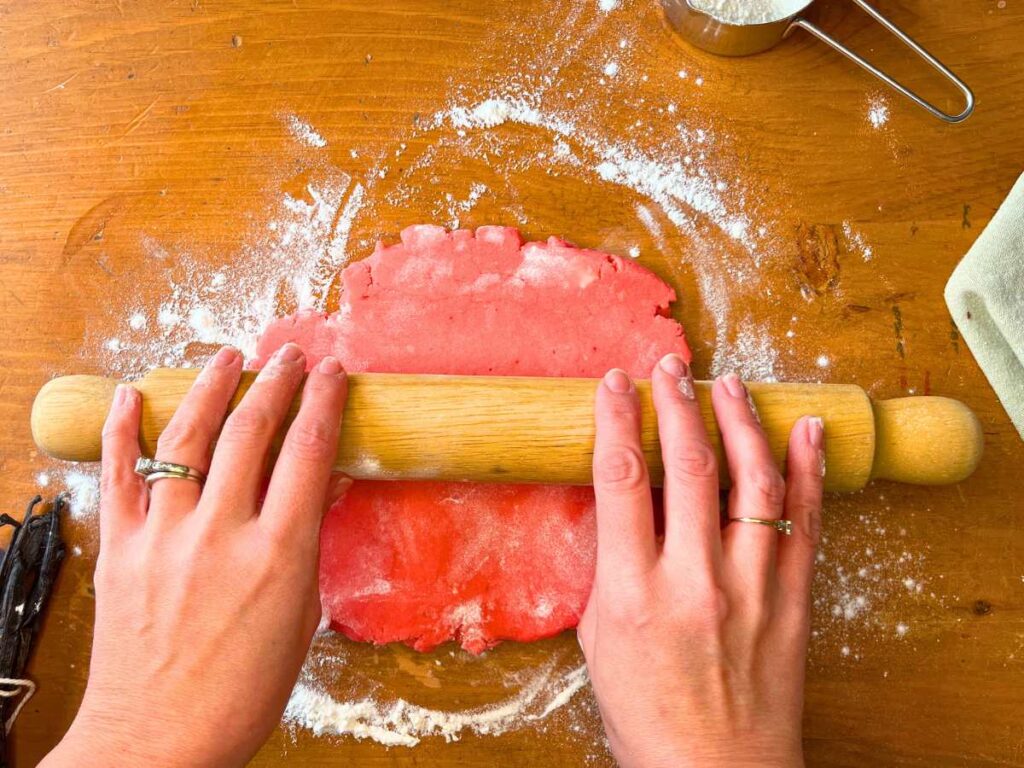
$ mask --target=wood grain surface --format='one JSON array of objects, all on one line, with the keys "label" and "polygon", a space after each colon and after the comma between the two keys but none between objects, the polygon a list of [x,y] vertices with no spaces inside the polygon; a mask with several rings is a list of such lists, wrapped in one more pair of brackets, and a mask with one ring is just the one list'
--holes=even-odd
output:
[{"label": "wood grain surface", "polygon": [[[214,268],[251,245],[279,210],[282,195],[336,172],[361,180],[369,205],[354,223],[347,249],[356,258],[413,222],[449,223],[452,207],[480,181],[488,190],[458,212],[462,226],[508,222],[536,239],[552,234],[620,254],[638,246],[641,261],[676,286],[700,376],[710,374],[717,349],[733,348],[726,364],[766,353],[782,379],[858,384],[880,399],[916,392],[952,396],[969,403],[983,422],[987,454],[976,476],[953,488],[926,489],[876,483],[857,496],[828,499],[807,690],[806,748],[810,765],[1024,766],[1024,492],[1019,484],[1024,448],[954,327],[942,300],[943,284],[1024,168],[1024,7],[1014,0],[880,0],[879,6],[961,74],[978,93],[978,112],[964,126],[948,127],[884,91],[865,74],[800,33],[756,59],[720,60],[690,50],[672,36],[653,1],[629,0],[606,14],[593,2],[433,0],[212,2],[40,0],[0,5],[0,269],[0,505],[13,514],[38,490],[37,472],[50,472],[56,489],[64,473],[32,449],[29,407],[38,386],[57,373],[110,374],[115,367],[101,342],[120,332],[132,306],[150,313],[166,298],[168,259]],[[670,150],[676,122],[710,132],[707,165],[739,189],[770,240],[751,281],[734,281],[727,310],[709,298],[703,278],[728,276],[746,255],[713,227],[675,227],[649,198],[588,172],[566,173],[515,160],[553,149],[550,131],[517,123],[494,127],[494,153],[460,153],[456,133],[430,119],[453,104],[473,104],[502,83],[546,91],[545,104],[566,110],[584,101],[588,136],[564,135],[571,148],[591,138]],[[587,690],[544,721],[495,737],[468,734],[451,745],[435,738],[408,749],[279,730],[254,764],[610,766],[591,696]],[[96,539],[94,517],[68,522],[73,546],[29,672],[41,687],[14,730],[17,765],[33,765],[58,740],[73,716],[87,676]],[[540,644],[503,646],[479,660],[445,648],[425,657],[403,648],[367,648],[328,637],[353,674],[371,679],[378,693],[448,710],[483,704],[507,696],[503,676],[556,658],[576,662],[576,640],[569,634]],[[849,3],[821,1],[815,15],[826,26],[952,110],[956,98]],[[287,128],[291,114],[315,127],[327,143],[319,149],[295,140]],[[851,607],[860,568],[881,572]],[[868,108],[882,99],[890,119],[876,130],[868,119]],[[198,361],[211,347],[196,343],[186,354]]]}]

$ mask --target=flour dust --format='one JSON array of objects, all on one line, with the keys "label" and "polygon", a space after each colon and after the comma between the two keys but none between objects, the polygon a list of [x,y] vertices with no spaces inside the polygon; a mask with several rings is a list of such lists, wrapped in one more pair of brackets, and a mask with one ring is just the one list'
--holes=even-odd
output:
[{"label": "flour dust", "polygon": [[[822,377],[811,359],[802,368],[783,355],[769,322],[734,310],[739,298],[757,297],[769,315],[775,303],[766,285],[765,271],[779,268],[785,231],[761,193],[749,191],[727,128],[703,106],[700,59],[679,51],[680,68],[665,78],[640,48],[646,30],[659,23],[657,8],[631,4],[627,14],[618,0],[549,3],[519,36],[506,34],[524,24],[499,24],[480,48],[484,71],[500,73],[483,81],[449,81],[446,96],[381,145],[338,146],[324,129],[299,114],[284,112],[278,118],[305,170],[294,184],[294,158],[281,164],[281,192],[242,229],[239,247],[226,255],[141,233],[137,246],[148,256],[145,274],[126,275],[109,312],[87,331],[81,354],[113,376],[136,377],[155,366],[198,366],[221,344],[234,344],[250,359],[260,332],[272,319],[299,309],[334,310],[339,270],[351,259],[364,257],[391,221],[400,226],[429,219],[453,228],[492,223],[518,225],[532,236],[571,235],[573,223],[591,215],[594,195],[617,202],[616,220],[587,227],[598,234],[584,245],[640,260],[659,253],[688,304],[697,307],[710,353],[700,364],[712,375],[732,371],[760,381]],[[458,651],[409,660],[410,651],[370,649],[333,635],[317,638],[289,703],[284,722],[297,735],[310,732],[325,738],[366,738],[391,746],[411,746],[424,739],[501,734],[517,728],[543,729],[556,718],[566,718],[567,731],[594,745],[591,760],[607,760],[596,710],[578,654],[557,643],[536,645],[533,665],[518,669],[499,646],[480,660]],[[902,600],[929,600],[933,587],[922,577],[924,555],[911,549],[867,554],[861,540],[829,534],[815,590],[816,622],[812,653],[836,646],[852,661],[871,652],[871,641],[912,639],[916,628],[890,616]],[[450,711],[429,696],[435,684],[443,688],[445,672],[472,675],[508,690],[508,696]],[[98,476],[89,470],[52,465],[40,473],[39,484],[71,488],[73,515],[86,520],[97,510]],[[389,684],[399,663],[415,666],[426,687],[414,695]],[[851,226],[846,238],[869,260],[870,247]],[[156,285],[152,301],[138,295],[139,284]],[[637,116],[623,131],[618,115]],[[560,29],[555,41],[535,30]],[[872,538],[869,520],[861,525],[864,540]],[[85,544],[85,557],[95,557],[95,542]],[[786,336],[797,335],[796,315]],[[347,172],[332,162],[344,156]]]},{"label": "flour dust", "polygon": [[436,737],[453,742],[468,734],[495,736],[526,727],[537,727],[554,713],[567,705],[588,683],[586,669],[575,652],[553,651],[547,660],[530,669],[515,670],[491,681],[497,667],[486,658],[475,658],[459,652],[439,653],[449,657],[449,670],[435,657],[433,666],[430,660],[403,663],[438,689],[444,687],[438,678],[447,671],[463,672],[470,668],[481,683],[486,681],[496,688],[508,688],[510,692],[497,700],[458,710],[415,704],[402,697],[381,696],[382,683],[365,675],[366,662],[354,663],[355,644],[345,644],[320,636],[314,642],[314,648],[289,699],[283,722],[295,732],[303,728],[318,736],[370,739],[387,746],[413,747],[423,739]]}]

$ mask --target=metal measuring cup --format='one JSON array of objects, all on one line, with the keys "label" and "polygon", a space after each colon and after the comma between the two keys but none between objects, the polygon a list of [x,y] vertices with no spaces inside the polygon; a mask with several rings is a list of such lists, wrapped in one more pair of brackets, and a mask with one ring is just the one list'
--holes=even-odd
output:
[{"label": "metal measuring cup", "polygon": [[830,46],[935,116],[949,123],[960,123],[972,115],[976,99],[970,88],[949,69],[913,39],[864,0],[851,0],[859,7],[916,53],[960,90],[966,98],[966,105],[963,111],[955,115],[944,112],[903,85],[802,16],[815,0],[807,0],[792,14],[777,21],[752,24],[736,24],[723,21],[706,12],[693,7],[692,0],[661,0],[667,19],[683,39],[706,51],[722,56],[744,56],[763,52],[773,47],[798,28],[802,28]]}]

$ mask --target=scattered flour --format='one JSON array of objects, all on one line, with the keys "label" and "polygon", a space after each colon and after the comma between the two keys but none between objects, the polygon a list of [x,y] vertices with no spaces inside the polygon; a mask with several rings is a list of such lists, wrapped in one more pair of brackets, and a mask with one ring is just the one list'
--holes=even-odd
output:
[{"label": "scattered flour", "polygon": [[279,211],[260,230],[253,232],[241,251],[220,267],[211,269],[207,260],[180,248],[144,236],[140,244],[154,258],[170,254],[165,269],[167,285],[152,324],[144,312],[135,309],[122,319],[123,331],[100,341],[98,352],[111,372],[124,376],[138,375],[155,366],[190,366],[215,346],[231,343],[247,357],[254,355],[256,342],[265,327],[280,314],[299,309],[325,309],[329,289],[349,257],[349,237],[354,218],[362,208],[367,187],[333,168],[329,173],[311,178],[300,195],[282,194]]},{"label": "scattered flour", "polygon": [[68,492],[69,507],[72,518],[77,519],[92,517],[99,511],[99,472],[97,466],[91,466],[87,468],[66,470],[59,483]]},{"label": "scattered flour", "polygon": [[[681,228],[692,229],[695,224],[694,214],[703,214],[725,234],[742,245],[756,250],[756,242],[750,235],[751,221],[743,211],[730,209],[722,194],[730,188],[727,181],[716,178],[704,165],[696,165],[688,154],[681,161],[673,155],[665,159],[653,156],[629,141],[612,141],[590,134],[577,126],[572,117],[544,112],[524,95],[511,96],[494,96],[472,106],[457,105],[435,115],[433,126],[438,127],[447,124],[459,130],[495,128],[508,122],[543,128],[558,136],[569,139],[592,156],[590,168],[602,180],[631,189],[657,203],[672,222]],[[714,138],[705,130],[680,127],[680,138],[684,144],[709,150]]]},{"label": "scattered flour", "polygon": [[850,221],[843,221],[842,228],[848,250],[858,253],[865,262],[871,261],[874,256],[874,250],[872,246],[868,244],[863,234],[855,230]]},{"label": "scattered flour", "polygon": [[[823,534],[817,560],[813,597],[814,613],[812,623],[811,663],[827,660],[838,650],[841,656],[858,662],[879,642],[902,639],[912,632],[912,626],[899,614],[909,606],[934,605],[941,608],[947,598],[931,580],[942,582],[942,575],[926,577],[927,553],[915,548],[914,540],[897,519],[915,518],[916,514],[897,515],[883,492],[870,487],[861,493],[876,495],[870,508],[880,511],[853,515],[854,497],[828,497],[825,505]],[[831,527],[828,522],[834,519],[843,521],[842,525]]]},{"label": "scattered flour", "polygon": [[285,119],[285,123],[294,138],[303,144],[315,148],[325,148],[328,144],[321,134],[316,131],[312,126],[305,122],[295,115],[288,115]]},{"label": "scattered flour", "polygon": [[721,337],[715,350],[710,373],[715,377],[733,372],[746,381],[771,382],[778,381],[777,365],[779,356],[767,329],[754,323],[753,318],[748,318],[733,340],[722,343]]},{"label": "scattered flour", "polygon": [[890,111],[887,99],[879,93],[870,97],[868,104],[868,120],[874,129],[881,129],[888,123],[890,116]]}]

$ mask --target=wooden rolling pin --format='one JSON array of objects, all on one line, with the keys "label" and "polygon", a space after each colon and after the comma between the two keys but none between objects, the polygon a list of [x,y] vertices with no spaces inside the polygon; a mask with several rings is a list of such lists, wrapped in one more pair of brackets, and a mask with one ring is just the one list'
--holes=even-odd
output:
[{"label": "wooden rolling pin", "polygon": [[[597,380],[579,379],[441,376],[352,373],[336,467],[356,478],[590,485],[592,481],[593,405]],[[952,484],[968,477],[978,465],[983,449],[982,429],[973,413],[959,401],[936,397],[913,397],[874,402],[858,386],[817,384],[753,383],[748,386],[776,458],[782,466],[791,427],[801,415],[819,415],[825,422],[827,470],[826,488],[831,491],[855,491],[874,478],[926,485]],[[40,390],[31,413],[32,432],[39,447],[54,458],[94,462],[101,457],[101,429],[117,382],[107,378],[77,375],[53,379]],[[159,436],[196,376],[197,370],[157,369],[133,384],[143,395],[143,416],[140,443],[145,454],[152,456]],[[660,484],[663,473],[649,382],[637,382],[643,409],[643,446],[654,484]],[[711,408],[709,383],[699,382],[696,389],[704,420],[721,459],[721,441]],[[257,375],[246,371],[231,407],[235,406]],[[724,461],[720,461],[723,487],[729,484]]]}]

